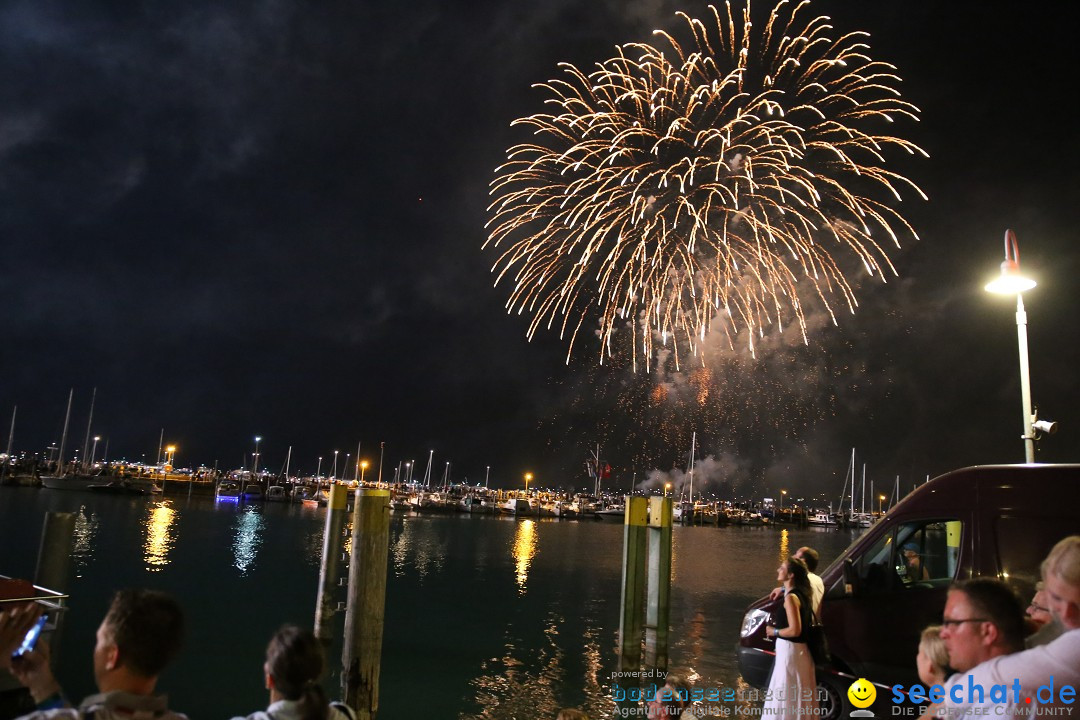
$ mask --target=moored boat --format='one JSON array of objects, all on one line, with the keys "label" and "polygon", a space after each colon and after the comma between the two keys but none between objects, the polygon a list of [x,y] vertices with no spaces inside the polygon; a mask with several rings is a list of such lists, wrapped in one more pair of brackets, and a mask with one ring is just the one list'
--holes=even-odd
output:
[{"label": "moored boat", "polygon": [[809,515],[807,519],[807,524],[811,526],[826,527],[837,527],[837,522],[834,516],[830,513],[822,511],[818,511]]},{"label": "moored boat", "polygon": [[110,494],[144,495],[149,494],[148,490],[142,487],[137,486],[126,480],[116,479],[105,483],[92,484],[87,486],[88,491]]},{"label": "moored boat", "polygon": [[217,500],[230,501],[238,501],[240,497],[241,492],[239,484],[231,480],[222,480],[219,484],[215,492],[215,497]]},{"label": "moored boat", "polygon": [[528,515],[532,509],[529,502],[526,498],[515,497],[505,501],[498,506],[498,512],[505,514],[518,515]]},{"label": "moored boat", "polygon": [[43,487],[56,490],[84,490],[88,489],[90,485],[103,483],[104,477],[97,475],[71,474],[67,475],[41,476],[41,479]]},{"label": "moored boat", "polygon": [[625,515],[625,506],[620,503],[616,504],[611,504],[595,512],[594,515],[597,519],[608,521],[612,521],[623,522]]}]

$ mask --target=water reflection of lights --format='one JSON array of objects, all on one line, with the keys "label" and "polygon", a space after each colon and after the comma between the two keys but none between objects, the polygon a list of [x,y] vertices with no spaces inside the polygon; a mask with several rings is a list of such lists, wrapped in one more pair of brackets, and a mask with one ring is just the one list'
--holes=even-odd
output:
[{"label": "water reflection of lights", "polygon": [[402,525],[401,532],[390,542],[390,554],[393,558],[392,565],[395,576],[401,577],[405,576],[407,567],[411,564],[415,569],[418,577],[422,582],[429,572],[441,573],[446,563],[446,541],[432,531],[436,524],[408,518]]},{"label": "water reflection of lights", "polygon": [[144,559],[147,565],[147,569],[152,572],[160,571],[169,562],[168,555],[175,544],[176,536],[173,528],[180,513],[171,507],[170,501],[166,500],[148,505],[148,514],[144,524],[146,532],[146,538],[144,544]]},{"label": "water reflection of lights", "polygon": [[789,550],[789,532],[786,528],[781,531],[779,547],[779,563],[784,563],[789,558],[791,554]]},{"label": "water reflection of lights", "polygon": [[566,678],[566,652],[557,642],[558,629],[566,619],[551,613],[544,621],[547,625],[544,629],[545,640],[540,647],[526,647],[508,633],[502,656],[485,661],[481,666],[481,674],[470,682],[475,690],[475,703],[484,710],[475,715],[462,715],[463,720],[487,720],[506,717],[554,717],[560,708],[557,698]]},{"label": "water reflection of lights", "polygon": [[236,536],[233,544],[234,558],[234,565],[240,572],[244,576],[254,564],[262,539],[261,535],[264,525],[263,519],[257,510],[252,507],[246,507],[238,517]]},{"label": "water reflection of lights", "polygon": [[532,560],[536,553],[536,547],[537,541],[535,533],[535,521],[528,518],[519,522],[516,529],[513,546],[513,556],[516,562],[516,578],[520,593],[524,593],[526,589],[528,571]]},{"label": "water reflection of lights", "polygon": [[74,541],[72,551],[72,555],[74,560],[76,577],[82,577],[82,573],[86,568],[93,554],[94,540],[98,530],[99,522],[97,517],[89,512],[86,507],[82,505],[76,515],[73,537]]}]

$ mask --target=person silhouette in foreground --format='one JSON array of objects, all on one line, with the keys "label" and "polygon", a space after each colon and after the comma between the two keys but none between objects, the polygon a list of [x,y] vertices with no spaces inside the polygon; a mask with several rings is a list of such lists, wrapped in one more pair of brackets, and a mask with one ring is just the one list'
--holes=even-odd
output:
[{"label": "person silhouette in foreground", "polygon": [[270,704],[265,711],[257,711],[247,716],[247,720],[357,720],[354,711],[344,703],[328,703],[321,681],[325,665],[322,645],[312,632],[294,625],[284,625],[272,637],[267,647],[263,671],[265,686],[269,691]]},{"label": "person silhouette in foreground", "polygon": [[35,649],[16,658],[10,656],[21,641],[25,631],[41,613],[41,606],[34,604],[0,614],[7,617],[0,618],[0,656],[11,672],[30,692],[38,709],[23,717],[33,720],[60,720],[88,718],[95,720],[186,720],[186,716],[168,710],[166,697],[154,694],[159,676],[182,647],[184,631],[183,613],[174,599],[165,593],[142,589],[126,589],[116,593],[96,634],[96,643],[93,653],[93,667],[98,693],[87,697],[76,707],[72,707],[51,671],[48,644],[42,639]]}]

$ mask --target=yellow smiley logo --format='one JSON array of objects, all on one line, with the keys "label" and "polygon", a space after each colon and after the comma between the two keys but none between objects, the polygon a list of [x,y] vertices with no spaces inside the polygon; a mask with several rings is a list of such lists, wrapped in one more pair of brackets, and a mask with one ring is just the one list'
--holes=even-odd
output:
[{"label": "yellow smiley logo", "polygon": [[848,697],[852,705],[860,709],[868,707],[873,704],[876,698],[876,690],[873,684],[868,681],[864,678],[859,678],[848,689]]}]

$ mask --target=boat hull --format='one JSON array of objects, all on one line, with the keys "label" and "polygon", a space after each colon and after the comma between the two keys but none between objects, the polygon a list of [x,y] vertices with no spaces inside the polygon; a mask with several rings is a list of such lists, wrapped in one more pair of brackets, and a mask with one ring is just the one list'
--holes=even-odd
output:
[{"label": "boat hull", "polygon": [[95,476],[89,476],[72,475],[68,476],[43,476],[41,479],[43,487],[56,490],[87,490],[91,484],[99,484],[103,482],[103,478]]}]

